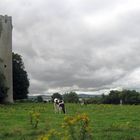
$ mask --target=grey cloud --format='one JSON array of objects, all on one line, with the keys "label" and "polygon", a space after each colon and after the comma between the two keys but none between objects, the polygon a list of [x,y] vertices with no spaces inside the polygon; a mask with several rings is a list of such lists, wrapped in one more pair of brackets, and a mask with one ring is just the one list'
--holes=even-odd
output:
[{"label": "grey cloud", "polygon": [[[124,86],[125,81],[134,81],[133,77],[128,75],[133,75],[135,70],[139,67],[140,63],[139,50],[140,40],[139,42],[140,30],[139,26],[140,18],[139,13],[139,8],[136,3],[129,0],[125,1],[120,0],[115,2],[110,0],[106,1],[91,0],[87,1],[81,0],[66,1],[62,0],[58,1],[54,0],[50,1],[46,0],[35,1],[31,0],[27,1],[24,0],[11,2],[10,0],[0,1],[0,12],[2,13],[12,15],[14,28],[13,33],[13,50],[22,55],[31,83],[30,92],[35,93],[40,92],[45,93],[49,88],[66,87],[70,87],[76,84],[80,88],[101,88],[107,86],[111,87],[114,86]],[[127,84],[127,86],[131,86],[131,84]]]}]

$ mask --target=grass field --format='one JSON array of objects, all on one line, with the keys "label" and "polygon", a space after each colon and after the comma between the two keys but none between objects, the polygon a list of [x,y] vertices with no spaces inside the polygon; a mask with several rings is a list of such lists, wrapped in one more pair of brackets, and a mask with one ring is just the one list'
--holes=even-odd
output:
[{"label": "grass field", "polygon": [[[85,113],[89,116],[90,121],[90,125],[93,137],[93,140],[140,140],[140,106],[132,105],[121,105],[123,106],[115,105],[92,105],[82,106],[82,107],[78,104],[66,104],[67,113],[66,115],[62,114],[55,114],[53,111],[53,106],[52,104],[42,103],[16,103],[18,104],[8,105],[0,105],[0,140],[37,140],[39,136],[44,134],[47,133],[48,129],[55,129],[59,131],[63,132],[63,128],[61,126],[64,120],[65,115],[66,116],[72,116],[76,114]],[[29,111],[30,112],[31,111],[33,110],[40,113],[39,123],[37,128],[33,128],[30,123]]]}]

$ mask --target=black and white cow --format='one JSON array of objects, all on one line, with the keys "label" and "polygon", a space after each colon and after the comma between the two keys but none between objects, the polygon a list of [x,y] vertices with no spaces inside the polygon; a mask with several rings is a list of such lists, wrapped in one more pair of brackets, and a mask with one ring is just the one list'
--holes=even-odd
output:
[{"label": "black and white cow", "polygon": [[62,100],[60,100],[56,98],[54,100],[54,109],[55,113],[59,113],[63,112],[65,115],[65,108],[64,101]]},{"label": "black and white cow", "polygon": [[54,101],[54,111],[55,113],[59,112],[59,99],[55,98]]},{"label": "black and white cow", "polygon": [[65,110],[65,105],[63,100],[60,100],[59,103],[59,112],[62,112],[63,111],[64,115],[66,111]]}]

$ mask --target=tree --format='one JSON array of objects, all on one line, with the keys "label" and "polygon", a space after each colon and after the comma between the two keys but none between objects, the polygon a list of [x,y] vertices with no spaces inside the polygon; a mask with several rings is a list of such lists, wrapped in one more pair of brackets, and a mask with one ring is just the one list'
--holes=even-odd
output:
[{"label": "tree", "polygon": [[120,104],[120,100],[122,100],[122,103],[125,104],[140,104],[140,93],[139,93],[134,90],[125,90],[121,91],[110,91],[109,95],[106,95],[102,96],[102,103],[109,104]]},{"label": "tree", "polygon": [[52,97],[52,101],[54,101],[55,98],[57,98],[61,100],[62,100],[62,95],[58,93],[54,93],[51,97]]},{"label": "tree", "polygon": [[64,94],[63,97],[65,102],[74,103],[78,103],[79,102],[79,98],[77,94],[74,92],[69,92],[71,93]]},{"label": "tree", "polygon": [[131,90],[123,90],[122,93],[122,99],[125,105],[126,104],[140,104],[140,93],[139,93],[134,90],[130,91]]},{"label": "tree", "polygon": [[43,100],[42,96],[37,96],[37,102],[43,102]]},{"label": "tree", "polygon": [[13,58],[13,96],[14,100],[19,99],[26,99],[27,97],[29,85],[29,81],[27,73],[25,70],[24,64],[22,59],[21,55],[14,53],[12,54]]}]

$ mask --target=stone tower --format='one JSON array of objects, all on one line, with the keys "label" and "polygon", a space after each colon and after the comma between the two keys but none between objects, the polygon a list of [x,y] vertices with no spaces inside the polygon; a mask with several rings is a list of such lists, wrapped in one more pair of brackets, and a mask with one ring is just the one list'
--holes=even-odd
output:
[{"label": "stone tower", "polygon": [[13,84],[12,67],[12,18],[6,15],[4,16],[0,15],[0,59],[2,60],[1,65],[2,72],[4,73],[6,80],[6,86],[8,87],[8,91],[7,96],[5,99],[5,102],[9,102],[12,103],[13,101]]}]

